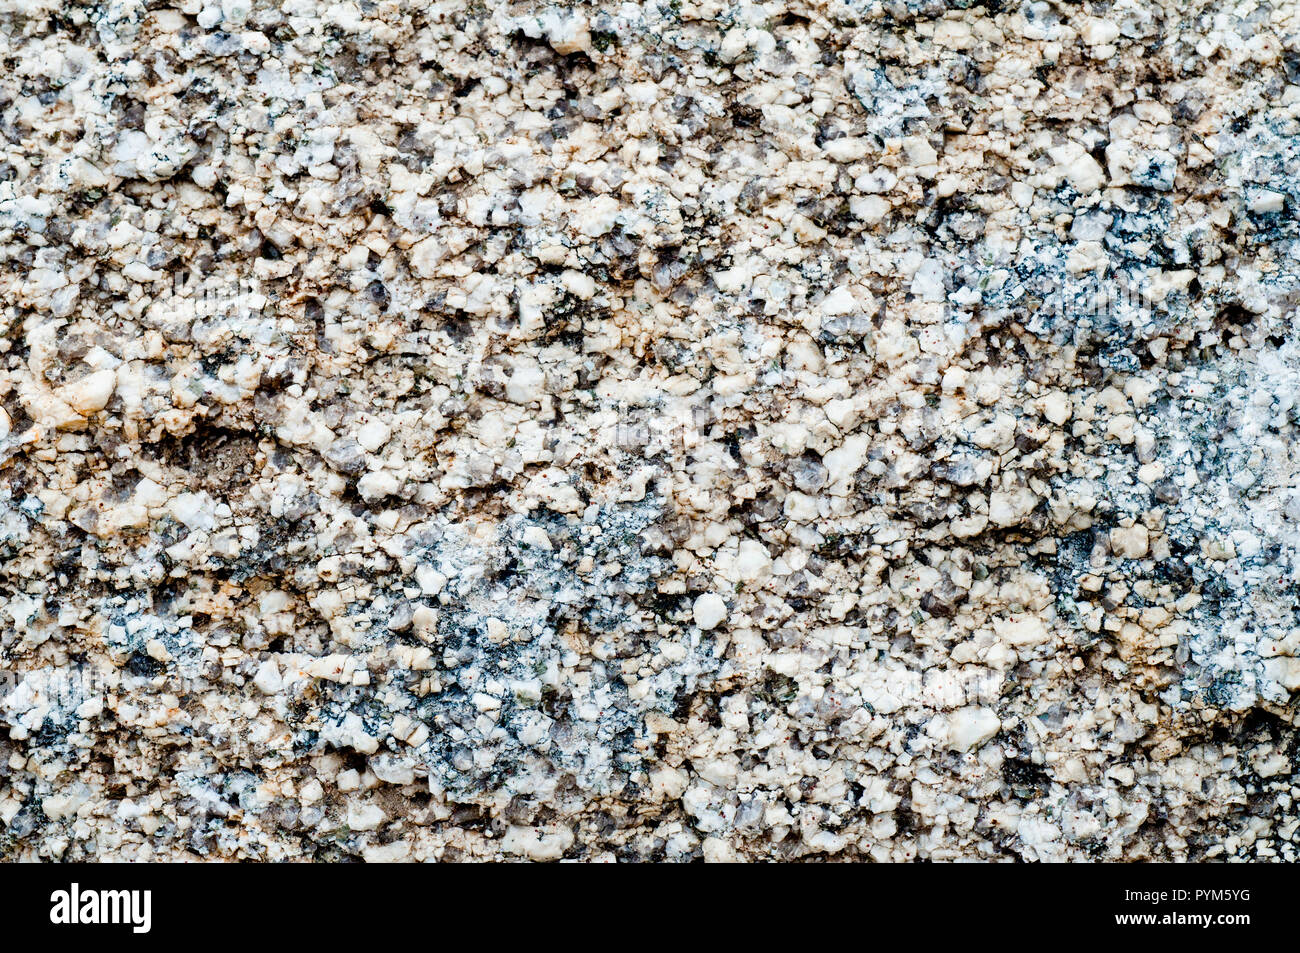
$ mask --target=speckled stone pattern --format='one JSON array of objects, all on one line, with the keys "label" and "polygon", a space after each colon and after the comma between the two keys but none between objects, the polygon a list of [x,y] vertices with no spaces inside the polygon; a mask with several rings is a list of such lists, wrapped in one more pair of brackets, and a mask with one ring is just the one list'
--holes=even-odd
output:
[{"label": "speckled stone pattern", "polygon": [[1294,860],[1300,632],[1300,341],[1300,2],[1246,0],[481,2],[477,0],[0,0],[0,858],[8,860]]}]

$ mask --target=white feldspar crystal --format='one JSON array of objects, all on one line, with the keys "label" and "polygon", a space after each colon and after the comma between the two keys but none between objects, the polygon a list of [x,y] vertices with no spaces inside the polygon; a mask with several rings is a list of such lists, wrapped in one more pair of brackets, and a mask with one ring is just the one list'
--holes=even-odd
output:
[{"label": "white feldspar crystal", "polygon": [[97,412],[107,406],[116,385],[116,375],[112,370],[104,369],[90,373],[76,383],[66,386],[59,391],[59,397],[80,414],[87,415]]},{"label": "white feldspar crystal", "polygon": [[947,717],[948,739],[949,745],[956,750],[964,752],[980,746],[992,738],[1000,730],[1000,721],[996,713],[990,709],[978,707],[966,707],[950,713]]},{"label": "white feldspar crystal", "polygon": [[728,612],[726,603],[721,596],[715,593],[705,593],[695,600],[693,608],[693,615],[695,623],[703,630],[710,630],[721,624],[727,617]]}]

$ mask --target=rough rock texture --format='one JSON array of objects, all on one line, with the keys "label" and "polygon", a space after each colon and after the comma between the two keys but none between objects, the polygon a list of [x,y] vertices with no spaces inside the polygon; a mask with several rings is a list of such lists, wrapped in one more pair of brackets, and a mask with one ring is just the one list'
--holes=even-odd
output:
[{"label": "rough rock texture", "polygon": [[8,859],[1294,859],[1300,631],[1300,339],[1300,4],[1283,2],[691,2],[569,4],[329,0],[0,0],[0,855]]}]

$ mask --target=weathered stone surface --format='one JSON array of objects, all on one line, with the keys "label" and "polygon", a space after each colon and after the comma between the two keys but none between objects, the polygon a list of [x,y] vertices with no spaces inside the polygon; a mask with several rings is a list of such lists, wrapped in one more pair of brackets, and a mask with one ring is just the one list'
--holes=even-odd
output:
[{"label": "weathered stone surface", "polygon": [[1300,9],[1294,3],[1040,2],[497,3],[10,0],[0,13],[0,857],[7,859],[528,860],[1294,859],[1300,490],[1296,435],[1300,378]]}]

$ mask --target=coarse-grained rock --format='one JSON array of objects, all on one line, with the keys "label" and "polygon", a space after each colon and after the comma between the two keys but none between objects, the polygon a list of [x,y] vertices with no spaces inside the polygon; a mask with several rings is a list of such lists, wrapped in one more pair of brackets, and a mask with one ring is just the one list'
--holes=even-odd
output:
[{"label": "coarse-grained rock", "polygon": [[1300,612],[1300,5],[1249,0],[610,2],[347,0],[0,0],[0,859],[15,860],[1294,860]]}]

